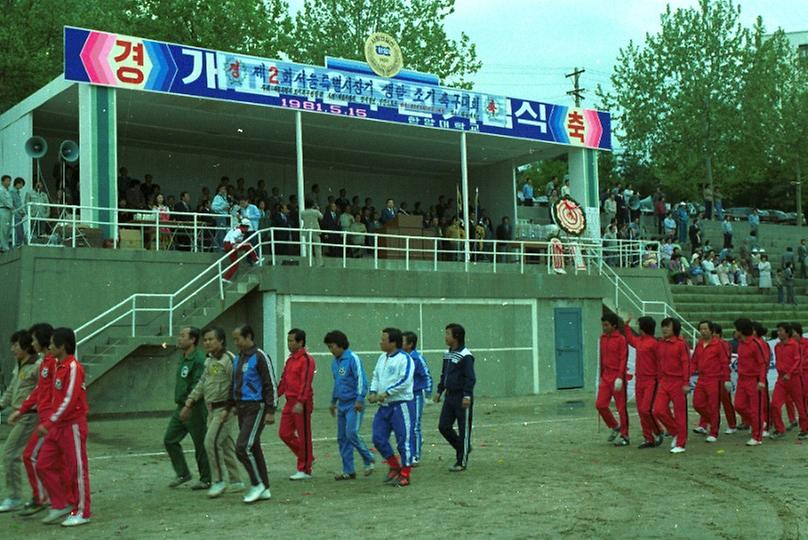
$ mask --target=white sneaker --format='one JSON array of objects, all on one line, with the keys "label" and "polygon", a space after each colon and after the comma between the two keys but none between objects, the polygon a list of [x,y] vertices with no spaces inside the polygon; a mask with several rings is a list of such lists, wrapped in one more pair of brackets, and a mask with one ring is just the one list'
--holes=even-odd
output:
[{"label": "white sneaker", "polygon": [[215,498],[221,495],[227,488],[227,483],[223,482],[217,482],[211,485],[207,492],[207,496],[210,498]]},{"label": "white sneaker", "polygon": [[312,476],[302,471],[297,471],[288,478],[293,481],[294,481],[310,479],[313,477]]},{"label": "white sneaker", "polygon": [[763,430],[762,435],[763,438],[768,438],[770,436],[770,432],[767,430]]},{"label": "white sneaker", "polygon": [[269,488],[265,489],[264,489],[260,496],[260,500],[270,500],[271,498],[271,493]]},{"label": "white sneaker", "polygon": [[85,518],[80,515],[69,515],[60,525],[64,527],[69,527],[78,526],[89,523],[91,518]]},{"label": "white sneaker", "polygon": [[713,443],[717,442],[718,438],[710,435],[705,438],[705,442],[708,443]]},{"label": "white sneaker", "polygon": [[42,519],[42,523],[47,524],[52,524],[61,521],[63,517],[71,513],[72,511],[72,506],[67,506],[62,509],[50,509],[47,515]]},{"label": "white sneaker", "polygon": [[262,482],[257,485],[253,486],[249,488],[246,494],[243,498],[243,503],[252,503],[258,500],[266,489]]},{"label": "white sneaker", "polygon": [[684,453],[687,450],[683,447],[676,446],[669,451],[674,454]]},{"label": "white sneaker", "polygon": [[733,428],[728,428],[723,432],[726,434],[733,434],[737,432],[737,429]]},{"label": "white sneaker", "polygon": [[758,446],[762,444],[762,441],[759,441],[752,438],[751,438],[745,443],[747,447],[748,446]]},{"label": "white sneaker", "polygon": [[234,483],[230,483],[227,487],[227,492],[230,493],[237,493],[245,490],[245,486],[243,482],[232,482]]},{"label": "white sneaker", "polygon": [[18,509],[23,506],[23,501],[19,499],[14,499],[6,498],[0,505],[0,513],[13,511]]},{"label": "white sneaker", "polygon": [[705,428],[701,426],[698,426],[692,430],[694,431],[692,432],[705,435],[708,434],[708,430]]},{"label": "white sneaker", "polygon": [[375,464],[376,463],[372,462],[364,467],[364,474],[365,476],[369,476],[374,472],[375,468]]},{"label": "white sneaker", "polygon": [[671,449],[676,448],[677,446],[677,437],[673,437],[672,440],[671,445]]}]

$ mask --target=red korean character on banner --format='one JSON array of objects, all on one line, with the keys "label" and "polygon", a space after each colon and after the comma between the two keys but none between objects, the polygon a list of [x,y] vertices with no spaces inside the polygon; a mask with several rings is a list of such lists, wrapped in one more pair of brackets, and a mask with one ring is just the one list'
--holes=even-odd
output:
[{"label": "red korean character on banner", "polygon": [[236,61],[229,64],[227,69],[229,70],[231,79],[236,80],[240,79],[240,75],[241,65],[240,61],[236,60]]},{"label": "red korean character on banner", "polygon": [[143,44],[130,42],[124,39],[116,39],[116,45],[122,48],[122,53],[114,58],[115,62],[120,63],[127,61],[132,65],[123,66],[119,67],[116,73],[119,80],[124,83],[133,84],[141,84],[144,79],[144,74],[142,69],[144,61]]},{"label": "red korean character on banner", "polygon": [[567,114],[567,128],[570,139],[575,138],[579,139],[583,145],[585,138],[584,134],[585,130],[584,117],[577,111],[573,111]]}]

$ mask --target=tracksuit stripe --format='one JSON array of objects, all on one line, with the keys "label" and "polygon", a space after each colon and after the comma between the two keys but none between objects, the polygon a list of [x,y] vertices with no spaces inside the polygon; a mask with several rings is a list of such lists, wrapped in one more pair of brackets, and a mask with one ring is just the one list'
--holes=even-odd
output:
[{"label": "tracksuit stripe", "polygon": [[75,514],[84,518],[85,500],[85,496],[84,473],[79,428],[78,424],[73,424],[72,427],[74,446],[75,456],[77,463],[77,481],[79,494],[78,499],[78,505]]},{"label": "tracksuit stripe", "polygon": [[34,475],[36,480],[40,498],[37,502],[41,504],[49,497],[46,491],[38,473],[37,472],[37,466],[38,456],[44,441],[44,437],[40,435],[31,455],[31,462]]},{"label": "tracksuit stripe", "polygon": [[261,476],[252,449],[254,444],[257,431],[263,421],[265,404],[262,401],[259,406],[259,410],[256,416],[247,444],[246,450],[255,478],[261,480]]}]

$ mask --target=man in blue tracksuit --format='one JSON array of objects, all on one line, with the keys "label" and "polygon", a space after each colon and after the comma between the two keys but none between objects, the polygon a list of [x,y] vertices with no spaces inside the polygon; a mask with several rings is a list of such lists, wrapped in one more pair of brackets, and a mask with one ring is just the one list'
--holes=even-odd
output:
[{"label": "man in blue tracksuit", "polygon": [[240,352],[233,359],[232,403],[227,407],[235,409],[238,419],[239,429],[235,451],[237,457],[247,470],[252,485],[242,500],[246,503],[252,503],[259,500],[267,500],[271,498],[267,469],[261,446],[260,437],[265,425],[275,424],[274,416],[277,404],[277,388],[276,375],[270,357],[256,346],[254,332],[250,326],[242,325],[233,330],[233,342]]},{"label": "man in blue tracksuit", "polygon": [[[412,460],[413,421],[415,417],[413,403],[413,362],[411,357],[401,349],[403,340],[402,332],[396,328],[385,328],[381,333],[380,347],[383,353],[379,358],[373,373],[368,399],[369,403],[379,403],[380,406],[374,417],[372,429],[374,445],[390,468],[384,482],[391,485],[404,487],[409,485]],[[395,433],[400,459],[395,454],[389,440],[391,432]]]},{"label": "man in blue tracksuit", "polygon": [[334,381],[330,411],[332,416],[337,416],[338,422],[337,438],[344,471],[335,477],[335,481],[356,479],[353,453],[355,448],[360,454],[365,464],[365,477],[374,471],[374,458],[359,434],[364,414],[364,402],[367,392],[367,379],[360,358],[350,350],[347,336],[339,330],[334,330],[325,335],[324,342],[334,357],[332,364],[332,370]]},{"label": "man in blue tracksuit", "polygon": [[403,334],[403,349],[410,355],[413,360],[414,365],[413,386],[415,415],[413,449],[413,467],[417,466],[421,460],[422,438],[422,416],[425,402],[425,398],[431,398],[432,390],[432,378],[426,360],[416,348],[418,340],[417,334],[411,331],[405,331]]},{"label": "man in blue tracksuit", "polygon": [[[434,401],[440,402],[442,393],[446,394],[439,422],[439,431],[452,446],[456,453],[456,461],[449,471],[460,472],[466,470],[471,443],[473,401],[473,393],[476,380],[474,369],[474,357],[465,346],[465,330],[461,325],[453,323],[446,326],[444,339],[449,349],[444,355],[442,371]],[[453,430],[456,422],[459,430]]]}]

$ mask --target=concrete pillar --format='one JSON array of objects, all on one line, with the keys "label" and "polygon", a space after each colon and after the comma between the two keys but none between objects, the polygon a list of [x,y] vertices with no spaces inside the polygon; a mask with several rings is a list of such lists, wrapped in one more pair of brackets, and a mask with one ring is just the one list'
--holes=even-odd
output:
[{"label": "concrete pillar", "polygon": [[597,160],[597,151],[584,148],[575,148],[568,151],[568,172],[570,180],[571,195],[584,209],[587,220],[587,228],[583,236],[590,238],[600,238],[599,187]]},{"label": "concrete pillar", "polygon": [[[79,191],[82,206],[87,206],[117,209],[118,196],[117,189],[117,140],[116,89],[89,85],[78,85],[79,99],[79,128],[80,166]],[[109,224],[92,226],[100,228],[105,239],[117,239],[117,211],[89,209],[81,212],[83,222],[98,221]]]},{"label": "concrete pillar", "polygon": [[[0,161],[1,167],[0,174],[7,174],[13,178],[22,177],[26,183],[23,193],[31,189],[35,172],[33,168],[34,161],[28,157],[25,151],[25,143],[33,134],[33,115],[29,113],[21,116],[0,131]],[[51,146],[55,141],[48,140]],[[53,152],[53,145],[48,152]]]}]

